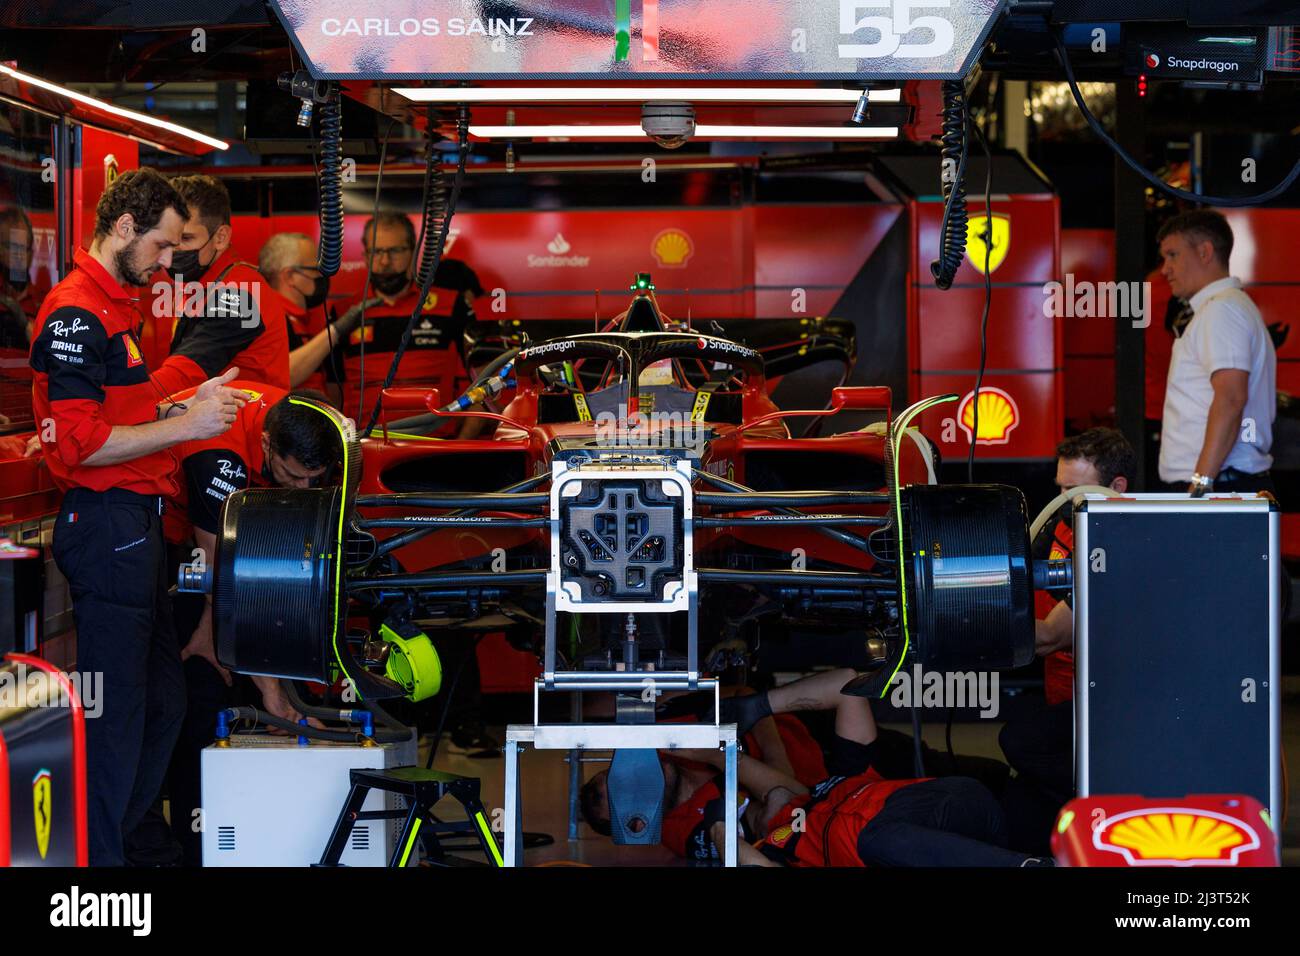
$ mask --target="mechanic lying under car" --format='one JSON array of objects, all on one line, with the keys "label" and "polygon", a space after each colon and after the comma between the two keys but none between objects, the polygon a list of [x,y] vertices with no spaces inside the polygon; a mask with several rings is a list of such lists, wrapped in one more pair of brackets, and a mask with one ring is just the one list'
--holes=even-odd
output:
[{"label": "mechanic lying under car", "polygon": [[[841,689],[858,675],[848,668],[819,673],[757,695],[731,697],[723,702],[722,721],[735,722],[742,737],[768,718],[800,711],[834,710],[834,735],[826,762],[829,777],[812,786],[748,754],[738,755],[737,780],[748,796],[742,796],[737,860],[743,865],[838,866],[1036,866],[1044,861],[1005,848],[1005,827],[997,800],[978,781],[963,777],[886,780],[873,767],[877,730],[869,700],[841,693]],[[724,759],[718,750],[693,750],[661,755],[665,779],[664,844],[676,854],[700,861],[720,861],[725,834],[722,788],[717,772]],[[608,835],[610,826],[606,779],[609,771],[601,771],[583,786],[580,803],[585,820],[598,832]]]}]

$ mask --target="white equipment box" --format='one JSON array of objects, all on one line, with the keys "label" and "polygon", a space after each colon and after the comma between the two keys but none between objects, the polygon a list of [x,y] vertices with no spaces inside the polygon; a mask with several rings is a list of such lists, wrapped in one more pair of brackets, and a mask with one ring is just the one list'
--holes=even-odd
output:
[{"label": "white equipment box", "polygon": [[[279,867],[309,866],[319,862],[350,789],[350,770],[408,766],[417,762],[415,738],[403,743],[368,746],[320,741],[301,747],[296,737],[261,734],[231,735],[228,747],[206,746],[201,755],[203,821],[202,854],[204,867],[262,866]],[[358,821],[340,862],[346,866],[386,867],[403,819]],[[366,811],[404,808],[403,798],[372,791],[362,809]]]}]

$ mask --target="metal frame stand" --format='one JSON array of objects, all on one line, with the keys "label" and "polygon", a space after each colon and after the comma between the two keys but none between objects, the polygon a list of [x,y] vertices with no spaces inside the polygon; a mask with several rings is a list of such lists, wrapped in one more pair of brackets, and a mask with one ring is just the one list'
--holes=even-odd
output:
[{"label": "metal frame stand", "polygon": [[[571,807],[581,784],[581,753],[586,750],[605,751],[620,749],[702,749],[721,748],[725,750],[725,776],[724,795],[726,837],[724,847],[724,867],[735,867],[737,858],[737,751],[736,724],[689,724],[622,725],[616,724],[509,725],[506,732],[505,759],[504,863],[506,867],[522,866],[523,857],[522,796],[519,762],[520,749],[531,745],[534,750],[569,750],[571,757],[569,772]],[[717,692],[717,682],[701,680],[702,685]],[[576,838],[576,820],[571,820],[570,836]]]},{"label": "metal frame stand", "polygon": [[[551,497],[551,567],[547,577],[543,674],[535,681],[533,723],[507,726],[505,750],[505,867],[523,865],[522,795],[519,765],[520,748],[530,745],[536,750],[568,750],[568,838],[576,841],[578,834],[577,811],[584,751],[704,749],[725,749],[725,823],[724,866],[736,866],[737,784],[737,749],[736,724],[718,724],[720,689],[717,679],[700,679],[698,659],[698,580],[693,566],[691,472],[688,462],[680,462],[671,469],[596,466],[587,468],[554,462]],[[678,489],[682,497],[683,533],[682,543],[683,567],[681,587],[669,600],[646,603],[586,603],[562,591],[559,536],[561,490],[576,477],[660,480]],[[558,670],[556,621],[558,612],[578,613],[661,614],[683,611],[687,616],[686,670],[655,670],[640,666],[634,651],[624,659],[621,670]],[[602,692],[641,698],[653,718],[653,702],[661,692],[711,690],[714,696],[714,722],[699,724],[655,724],[630,718],[620,723],[582,723],[582,693]],[[540,697],[543,692],[572,692],[570,723],[545,725],[540,720]],[[635,625],[630,622],[629,642],[634,642]]]}]

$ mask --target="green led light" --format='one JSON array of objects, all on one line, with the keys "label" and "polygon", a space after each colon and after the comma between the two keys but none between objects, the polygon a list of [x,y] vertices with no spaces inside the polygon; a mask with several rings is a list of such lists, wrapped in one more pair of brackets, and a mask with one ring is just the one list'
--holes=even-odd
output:
[{"label": "green led light", "polygon": [[1271,815],[1267,809],[1261,809],[1260,814],[1263,821],[1267,828],[1274,829],[1271,820]]},{"label": "green led light", "polygon": [[1064,833],[1069,827],[1075,818],[1075,813],[1071,810],[1067,810],[1062,815],[1057,825],[1057,833]]}]

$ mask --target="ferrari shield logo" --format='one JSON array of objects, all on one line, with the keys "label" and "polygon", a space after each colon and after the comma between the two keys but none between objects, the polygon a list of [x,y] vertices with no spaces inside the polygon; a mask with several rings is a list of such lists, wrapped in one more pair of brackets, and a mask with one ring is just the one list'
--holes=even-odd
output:
[{"label": "ferrari shield logo", "polygon": [[1010,242],[1010,231],[1009,216],[1002,214],[995,214],[990,218],[982,215],[969,218],[967,237],[967,258],[979,272],[984,273],[987,254],[988,273],[995,272],[1006,258]]},{"label": "ferrari shield logo", "polygon": [[33,814],[38,852],[42,859],[46,858],[51,832],[51,817],[52,801],[51,796],[52,780],[50,771],[42,768],[33,779],[32,787],[33,797]]},{"label": "ferrari shield logo", "polygon": [[120,173],[120,167],[119,162],[113,153],[105,155],[103,162],[104,172],[104,187],[106,188],[114,182],[118,177]]},{"label": "ferrari shield logo", "polygon": [[437,303],[439,298],[438,294],[432,290],[427,294],[422,307],[422,311],[429,311],[433,310]]}]

